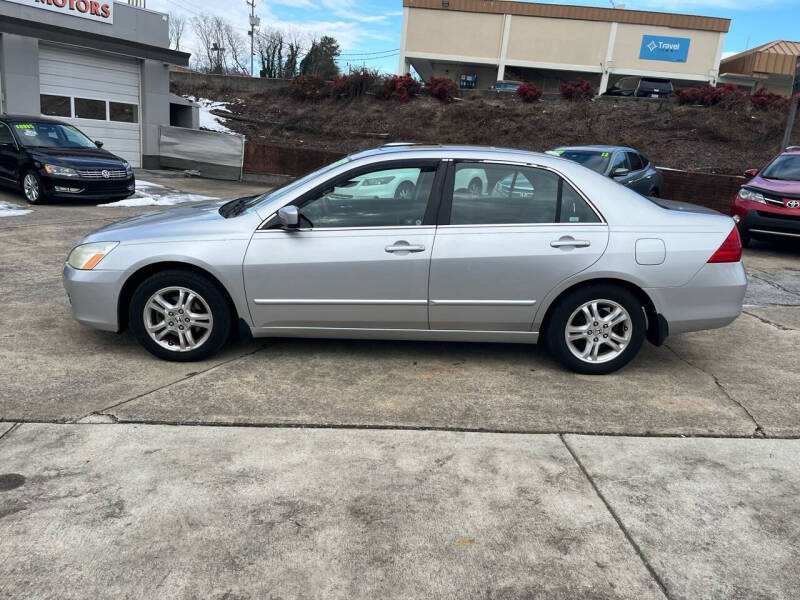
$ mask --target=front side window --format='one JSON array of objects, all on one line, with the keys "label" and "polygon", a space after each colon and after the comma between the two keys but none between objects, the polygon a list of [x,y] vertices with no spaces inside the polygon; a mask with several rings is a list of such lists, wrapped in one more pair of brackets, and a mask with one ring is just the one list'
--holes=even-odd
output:
[{"label": "front side window", "polygon": [[86,136],[73,126],[54,123],[47,123],[35,122],[14,122],[12,125],[21,144],[26,147],[39,148],[94,148],[95,144]]},{"label": "front side window", "polygon": [[40,97],[41,113],[46,116],[71,117],[71,106],[69,97],[52,95],[41,94]]},{"label": "front side window", "polygon": [[100,120],[106,120],[106,102],[101,100],[88,99],[82,98],[74,98],[75,113],[75,117],[78,118]]},{"label": "front side window", "polygon": [[10,130],[4,123],[0,123],[0,144],[13,144],[13,137]]},{"label": "front side window", "polygon": [[436,167],[419,168],[400,168],[372,171],[341,181],[333,187],[300,206],[301,226],[317,228],[348,227],[382,227],[422,225],[433,185]]},{"label": "front side window", "polygon": [[495,224],[548,224],[566,222],[597,223],[599,218],[578,193],[562,178],[554,172],[539,168],[523,166],[464,162],[455,166],[450,225]]},{"label": "front side window", "polygon": [[630,170],[630,166],[628,162],[627,156],[625,152],[618,152],[614,157],[610,172],[612,176],[617,169],[626,169]]}]

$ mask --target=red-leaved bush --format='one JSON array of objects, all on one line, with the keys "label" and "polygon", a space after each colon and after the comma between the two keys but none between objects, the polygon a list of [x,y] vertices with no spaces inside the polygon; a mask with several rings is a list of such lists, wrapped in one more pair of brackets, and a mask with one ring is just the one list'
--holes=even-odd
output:
[{"label": "red-leaved bush", "polygon": [[315,101],[325,97],[328,95],[329,90],[324,79],[318,76],[298,76],[293,79],[289,87],[289,93],[292,98],[302,101]]},{"label": "red-leaved bush", "polygon": [[421,87],[420,82],[416,80],[409,74],[404,75],[395,75],[387,79],[384,85],[383,96],[384,100],[397,100],[402,102],[406,102],[411,98],[417,96]]},{"label": "red-leaved bush", "polygon": [[521,85],[516,91],[516,95],[524,102],[533,102],[541,98],[543,92],[532,83],[528,82]]},{"label": "red-leaved bush", "polygon": [[745,97],[746,93],[741,91],[735,84],[725,84],[719,87],[714,87],[707,84],[702,87],[688,88],[678,90],[676,94],[679,104],[684,105],[688,104],[692,105],[713,106],[722,103],[728,103],[736,99]]},{"label": "red-leaved bush", "polygon": [[787,108],[790,103],[790,98],[779,94],[768,92],[765,88],[761,88],[750,96],[750,100],[753,105],[760,109],[766,110],[783,109]]},{"label": "red-leaved bush", "polygon": [[579,77],[574,80],[560,84],[560,91],[563,98],[574,101],[585,100],[593,98],[595,94],[595,90],[591,83]]},{"label": "red-leaved bush", "polygon": [[335,98],[355,98],[363,95],[372,88],[379,78],[378,72],[364,67],[357,69],[351,67],[347,74],[340,75],[335,78],[331,85],[331,95]]},{"label": "red-leaved bush", "polygon": [[447,104],[452,102],[458,93],[458,84],[453,80],[442,77],[432,77],[426,85],[426,88],[432,96]]}]

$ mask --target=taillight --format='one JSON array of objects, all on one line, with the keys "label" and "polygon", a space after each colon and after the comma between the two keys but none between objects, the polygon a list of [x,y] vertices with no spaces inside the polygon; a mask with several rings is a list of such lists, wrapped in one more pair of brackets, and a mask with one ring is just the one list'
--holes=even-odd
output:
[{"label": "taillight", "polygon": [[737,262],[741,260],[742,252],[742,245],[737,226],[734,226],[730,233],[719,248],[709,259],[707,263],[714,263]]}]

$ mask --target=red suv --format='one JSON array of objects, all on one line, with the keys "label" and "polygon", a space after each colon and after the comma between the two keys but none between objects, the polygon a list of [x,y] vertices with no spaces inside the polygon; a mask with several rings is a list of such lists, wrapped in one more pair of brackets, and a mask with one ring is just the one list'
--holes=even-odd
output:
[{"label": "red suv", "polygon": [[792,146],[772,160],[769,164],[760,171],[753,169],[746,171],[744,175],[750,179],[740,190],[735,199],[731,211],[731,216],[737,222],[743,245],[747,245],[751,238],[768,239],[794,239],[800,243],[800,147]]}]

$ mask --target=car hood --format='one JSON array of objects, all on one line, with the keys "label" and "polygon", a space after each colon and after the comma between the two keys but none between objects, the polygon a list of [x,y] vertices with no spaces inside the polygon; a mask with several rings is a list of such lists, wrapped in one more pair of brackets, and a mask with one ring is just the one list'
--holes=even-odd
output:
[{"label": "car hood", "polygon": [[781,180],[767,179],[757,176],[745,184],[746,187],[754,188],[780,195],[785,194],[794,197],[800,197],[800,181],[787,181]]},{"label": "car hood", "polygon": [[234,218],[223,218],[219,213],[219,208],[229,200],[214,200],[216,201],[185,205],[124,219],[98,229],[84,238],[81,243],[100,241],[117,241],[121,243],[136,243],[197,240],[239,239],[250,236],[260,223],[260,219],[256,213],[246,213]]},{"label": "car hood", "polygon": [[95,168],[120,169],[125,161],[107,151],[98,148],[72,149],[46,148],[48,149],[30,149],[31,157],[43,163],[53,163],[78,169]]}]

